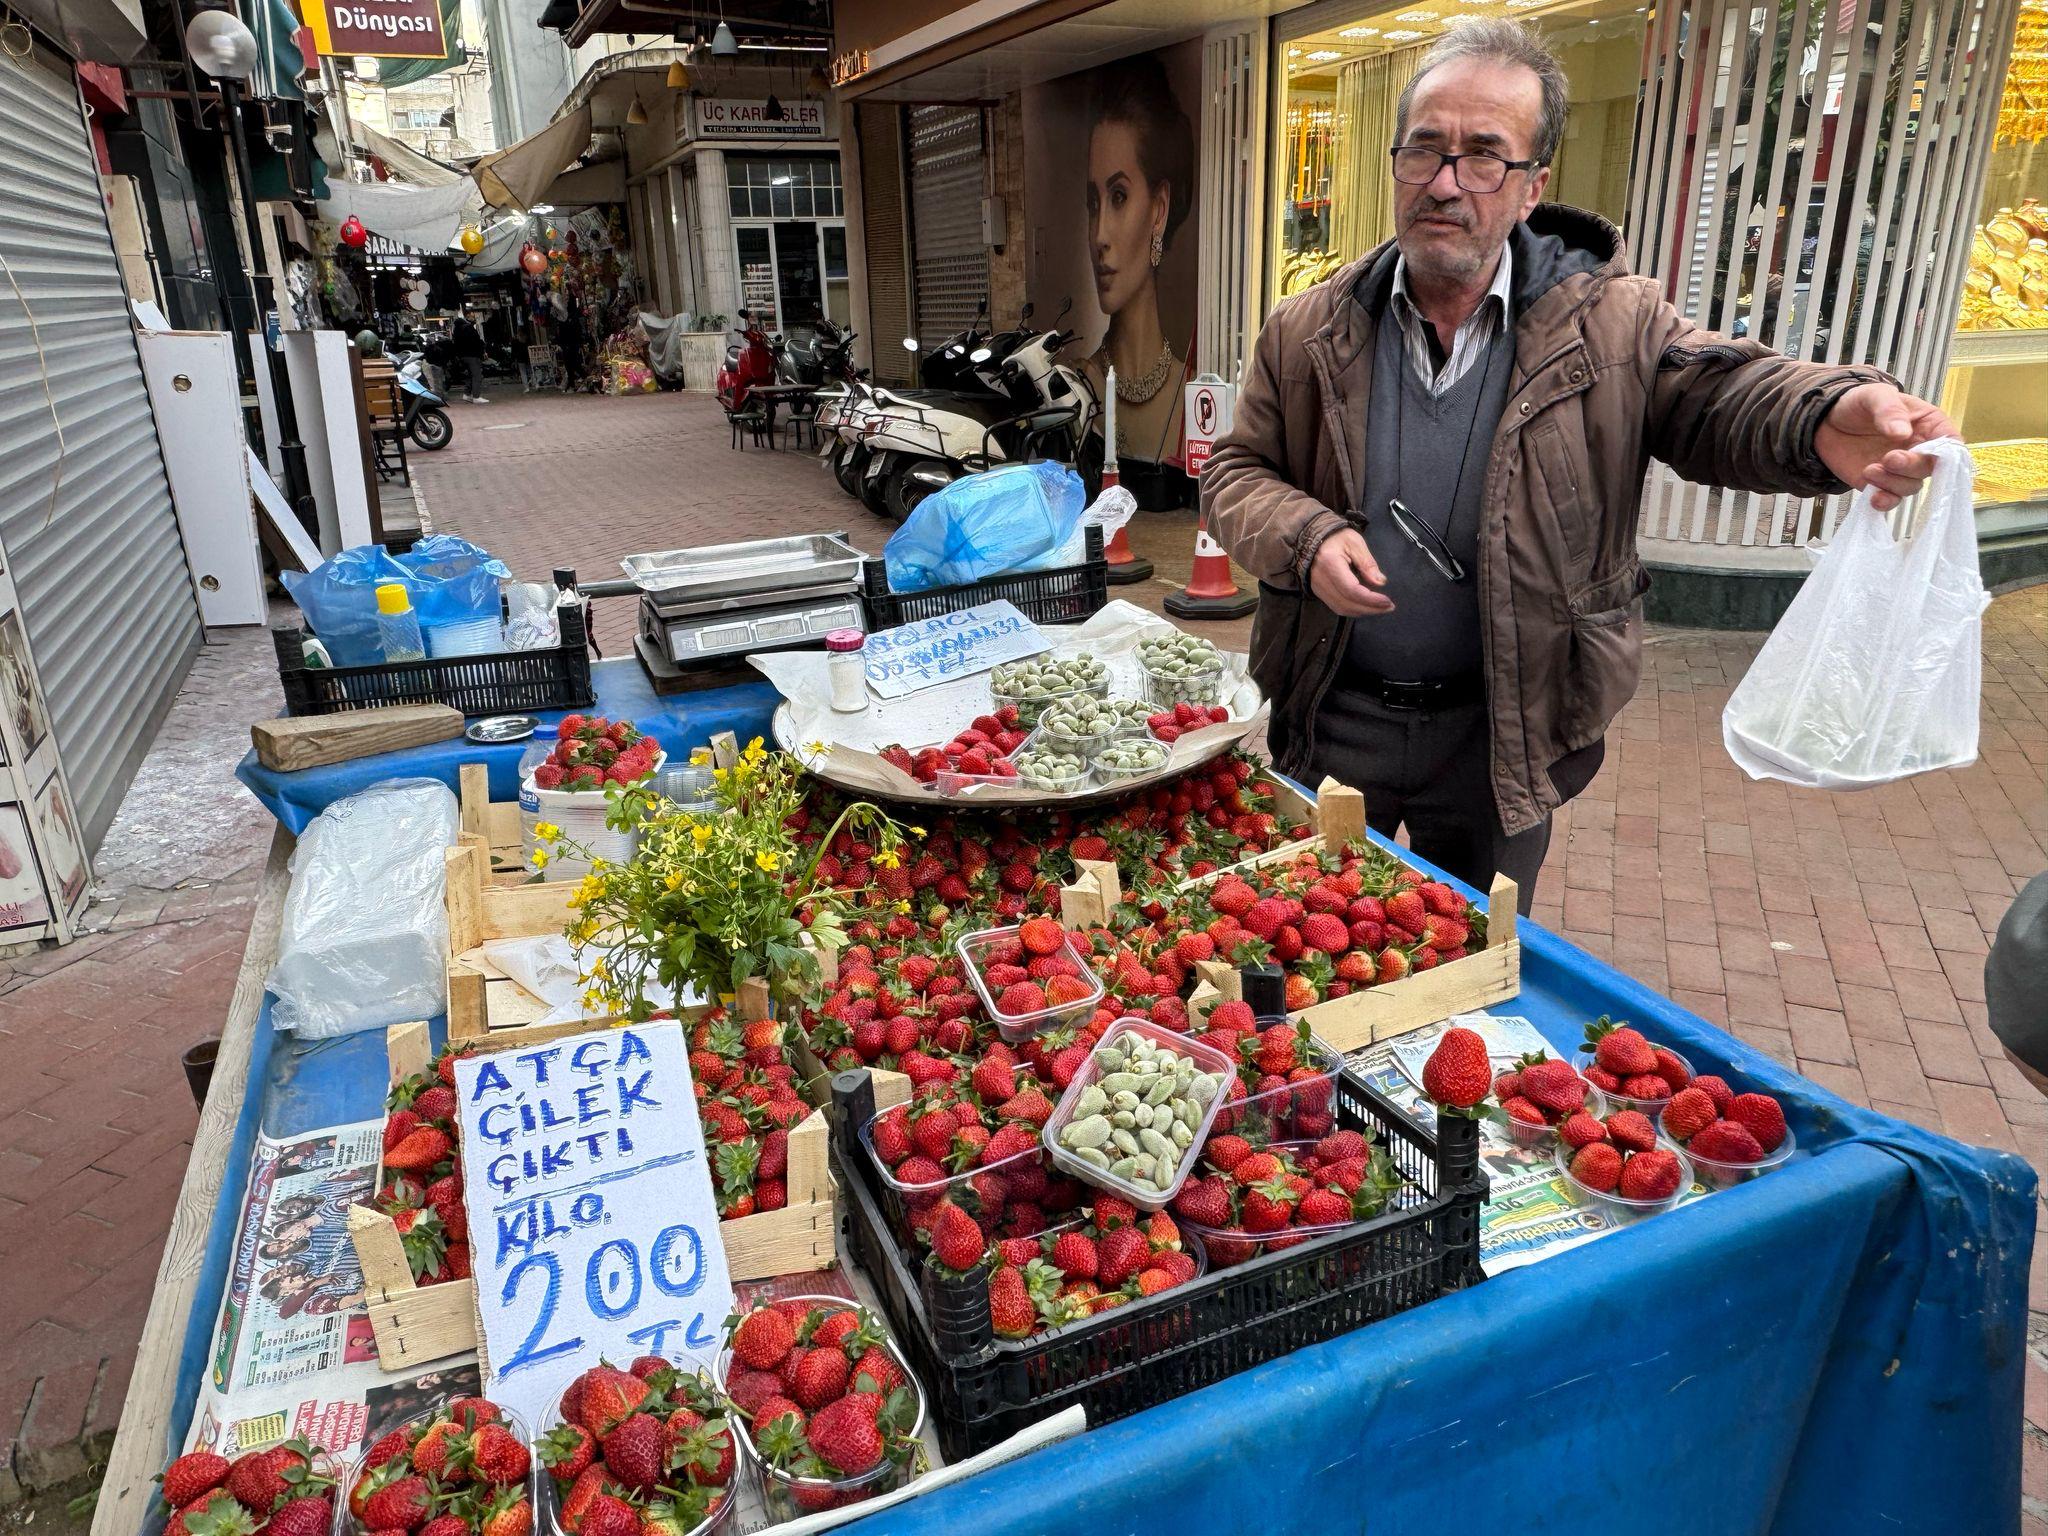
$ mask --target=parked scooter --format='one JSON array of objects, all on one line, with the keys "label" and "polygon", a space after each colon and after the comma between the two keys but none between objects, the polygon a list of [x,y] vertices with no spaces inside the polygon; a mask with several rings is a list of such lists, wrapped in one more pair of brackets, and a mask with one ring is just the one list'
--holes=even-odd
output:
[{"label": "parked scooter", "polygon": [[413,443],[422,450],[437,451],[452,442],[453,428],[452,420],[446,411],[444,397],[426,384],[421,355],[400,353],[394,356],[398,381],[404,398],[402,419],[404,427]]},{"label": "parked scooter", "polygon": [[813,339],[809,345],[771,338],[778,380],[787,383],[821,386],[853,378],[856,372],[851,361],[855,331],[840,329],[827,318],[820,315],[813,324]]},{"label": "parked scooter", "polygon": [[745,410],[751,402],[755,388],[773,383],[776,376],[776,362],[769,338],[751,311],[741,310],[738,330],[742,340],[727,345],[725,362],[716,376],[715,393],[722,407],[729,413]]}]

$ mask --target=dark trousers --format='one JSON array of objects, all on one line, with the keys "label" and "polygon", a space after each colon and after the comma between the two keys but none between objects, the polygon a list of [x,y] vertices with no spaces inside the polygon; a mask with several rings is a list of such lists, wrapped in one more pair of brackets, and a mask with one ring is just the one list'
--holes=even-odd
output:
[{"label": "dark trousers", "polygon": [[1314,776],[1328,775],[1362,791],[1369,826],[1389,838],[1405,823],[1413,852],[1484,893],[1497,872],[1517,882],[1519,910],[1528,915],[1551,833],[1550,818],[1514,836],[1503,832],[1491,787],[1490,740],[1484,702],[1474,702],[1435,712],[1390,709],[1375,699],[1342,691],[1341,685],[1332,688],[1318,717]]},{"label": "dark trousers", "polygon": [[462,359],[466,373],[468,397],[473,399],[483,396],[483,357],[471,356]]}]

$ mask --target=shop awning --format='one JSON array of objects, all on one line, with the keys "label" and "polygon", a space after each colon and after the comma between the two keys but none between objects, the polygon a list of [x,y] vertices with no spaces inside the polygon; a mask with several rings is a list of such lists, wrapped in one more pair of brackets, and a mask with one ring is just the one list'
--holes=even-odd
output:
[{"label": "shop awning", "polygon": [[394,179],[415,187],[438,187],[468,180],[464,172],[417,152],[397,139],[352,119],[349,126],[353,142],[359,150],[382,161],[387,171]]},{"label": "shop awning", "polygon": [[514,145],[481,157],[472,168],[472,176],[484,199],[496,208],[524,209],[544,200],[547,190],[559,174],[577,161],[589,149],[591,134],[591,112],[587,103]]},{"label": "shop awning", "polygon": [[435,187],[411,187],[395,184],[332,183],[332,196],[319,204],[322,217],[337,224],[353,213],[367,229],[398,244],[424,252],[446,252],[464,224],[480,215],[482,202],[476,186],[465,179]]}]

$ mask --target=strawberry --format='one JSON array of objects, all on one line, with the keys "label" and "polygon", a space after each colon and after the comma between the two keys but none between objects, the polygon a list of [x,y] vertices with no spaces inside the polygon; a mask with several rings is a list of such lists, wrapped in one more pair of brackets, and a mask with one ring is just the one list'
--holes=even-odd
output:
[{"label": "strawberry", "polygon": [[1331,912],[1313,912],[1303,919],[1300,930],[1302,941],[1306,947],[1334,954],[1347,949],[1350,943],[1350,931],[1345,922]]},{"label": "strawberry", "polygon": [[1689,1086],[1707,1094],[1713,1102],[1718,1114],[1725,1115],[1728,1107],[1734,1097],[1733,1091],[1724,1079],[1716,1075],[1701,1075],[1695,1077]]},{"label": "strawberry", "polygon": [[631,1491],[649,1493],[661,1484],[665,1471],[664,1461],[666,1442],[661,1421],[651,1414],[638,1413],[624,1419],[602,1438],[603,1462],[613,1478]]},{"label": "strawberry", "polygon": [[491,1422],[478,1427],[465,1458],[481,1483],[501,1487],[519,1484],[526,1478],[530,1469],[531,1453],[518,1435],[503,1423]]},{"label": "strawberry", "polygon": [[851,1476],[866,1472],[880,1464],[886,1449],[881,1430],[874,1417],[854,1398],[844,1398],[819,1409],[806,1427],[806,1435],[816,1456],[838,1475]]},{"label": "strawberry", "polygon": [[478,1529],[478,1536],[530,1536],[534,1524],[531,1501],[515,1488],[507,1487],[499,1490],[498,1494],[485,1506]]},{"label": "strawberry", "polygon": [[413,1531],[425,1524],[431,1512],[431,1489],[426,1479],[416,1474],[405,1474],[377,1489],[365,1502],[362,1521],[371,1531],[398,1530]]},{"label": "strawberry", "polygon": [[1038,1088],[1026,1088],[997,1108],[997,1113],[1001,1119],[1022,1121],[1041,1126],[1049,1119],[1054,1107],[1051,1101]]},{"label": "strawberry", "polygon": [[181,1510],[223,1483],[230,1468],[229,1460],[211,1452],[193,1451],[176,1458],[160,1476],[161,1492],[167,1508]]},{"label": "strawberry", "polygon": [[383,1154],[384,1167],[404,1172],[426,1172],[448,1159],[453,1150],[453,1142],[445,1132],[423,1124]]},{"label": "strawberry", "polygon": [[562,1498],[558,1514],[559,1524],[573,1536],[578,1536],[585,1515],[598,1497],[603,1496],[607,1483],[606,1468],[600,1463],[591,1465],[578,1475],[572,1487]]},{"label": "strawberry", "polygon": [[1410,974],[1413,967],[1409,955],[1400,949],[1389,947],[1381,952],[1378,959],[1377,980],[1380,985],[1403,979]]},{"label": "strawberry", "polygon": [[258,1527],[255,1517],[241,1506],[225,1489],[217,1488],[206,1492],[174,1513],[165,1526],[165,1536],[252,1536]]},{"label": "strawberry", "polygon": [[1543,1108],[1524,1097],[1512,1096],[1502,1103],[1502,1109],[1509,1119],[1525,1125],[1544,1126],[1548,1124]]},{"label": "strawberry", "polygon": [[1619,1188],[1624,1197],[1636,1200],[1660,1200],[1668,1198],[1678,1191],[1681,1178],[1681,1168],[1675,1154],[1665,1147],[1637,1153],[1628,1159],[1621,1170]]},{"label": "strawberry", "polygon": [[1446,1108],[1469,1109],[1480,1103],[1491,1089],[1493,1076],[1484,1039],[1476,1031],[1455,1026],[1444,1033],[1424,1066],[1423,1083],[1425,1090],[1433,1101]]},{"label": "strawberry", "polygon": [[1662,1113],[1661,1122],[1666,1132],[1677,1140],[1685,1141],[1719,1117],[1711,1097],[1695,1087],[1687,1087],[1674,1095]]},{"label": "strawberry", "polygon": [[1581,1148],[1570,1161],[1569,1169],[1573,1177],[1589,1188],[1603,1192],[1613,1191],[1618,1185],[1624,1170],[1621,1152],[1609,1143],[1599,1142]]},{"label": "strawberry", "polygon": [[332,1505],[328,1497],[308,1495],[289,1500],[272,1513],[264,1528],[265,1536],[327,1536],[332,1520]]},{"label": "strawberry", "polygon": [[560,1483],[574,1482],[594,1460],[595,1444],[592,1436],[579,1423],[559,1423],[539,1438],[536,1445],[543,1464]]},{"label": "strawberry", "polygon": [[1561,1114],[1569,1114],[1581,1108],[1585,1101],[1585,1083],[1569,1064],[1562,1061],[1546,1059],[1528,1064],[1519,1074],[1519,1094],[1546,1110]]},{"label": "strawberry", "polygon": [[1623,1110],[1610,1115],[1605,1123],[1608,1134],[1617,1147],[1626,1151],[1641,1152],[1652,1149],[1656,1142],[1655,1128],[1647,1116],[1636,1110]]},{"label": "strawberry", "polygon": [[964,1209],[949,1201],[940,1206],[931,1228],[932,1255],[940,1266],[964,1273],[979,1265],[987,1248],[982,1229]]},{"label": "strawberry", "polygon": [[447,1513],[433,1517],[420,1530],[417,1536],[471,1536],[469,1523],[459,1514]]},{"label": "strawberry", "polygon": [[1172,1206],[1176,1213],[1201,1227],[1220,1228],[1229,1225],[1233,1217],[1231,1197],[1227,1186],[1220,1177],[1207,1176],[1190,1179],[1177,1194]]},{"label": "strawberry", "polygon": [[1656,1072],[1657,1063],[1654,1049],[1640,1032],[1624,1024],[1612,1024],[1605,1015],[1586,1028],[1586,1043],[1593,1048],[1596,1064],[1623,1079],[1639,1074]]},{"label": "strawberry", "polygon": [[[457,1463],[456,1452],[463,1447],[464,1433],[452,1419],[441,1419],[429,1425],[414,1446],[411,1454],[412,1470],[439,1482],[467,1480],[467,1455]],[[451,1464],[456,1464],[458,1469],[451,1478]]]},{"label": "strawberry", "polygon": [[1095,1279],[1099,1270],[1099,1255],[1094,1241],[1081,1231],[1067,1231],[1056,1239],[1051,1257],[1053,1263],[1071,1279]]},{"label": "strawberry", "polygon": [[772,1370],[787,1356],[795,1341],[795,1331],[788,1317],[770,1307],[761,1307],[743,1317],[732,1334],[731,1345],[736,1359],[757,1370]]},{"label": "strawberry", "polygon": [[1060,923],[1051,917],[1039,916],[1026,919],[1020,926],[1017,936],[1028,953],[1042,956],[1053,955],[1065,946],[1066,934]]},{"label": "strawberry", "polygon": [[629,1373],[607,1365],[601,1365],[583,1373],[578,1401],[578,1422],[595,1437],[601,1439],[636,1411],[649,1395],[649,1385]]},{"label": "strawberry", "polygon": [[1759,1162],[1766,1154],[1762,1145],[1747,1127],[1734,1120],[1716,1120],[1695,1133],[1687,1147],[1695,1157],[1714,1162],[1745,1164]]},{"label": "strawberry", "polygon": [[1297,1208],[1297,1219],[1301,1226],[1327,1226],[1348,1223],[1353,1217],[1352,1205],[1348,1198],[1330,1189],[1317,1188],[1304,1195]]},{"label": "strawberry", "polygon": [[1559,1128],[1559,1136],[1567,1146],[1578,1149],[1606,1140],[1606,1129],[1589,1111],[1581,1110],[1567,1117]]},{"label": "strawberry", "polygon": [[1204,1149],[1205,1159],[1221,1171],[1228,1173],[1253,1151],[1250,1144],[1241,1137],[1230,1134],[1220,1134],[1211,1137]]},{"label": "strawberry", "polygon": [[[1095,1277],[1104,1288],[1120,1287],[1150,1261],[1152,1245],[1148,1238],[1133,1225],[1124,1225],[1107,1230],[1096,1245],[1097,1268]],[[1054,1262],[1059,1262],[1056,1249]]]},{"label": "strawberry", "polygon": [[[997,1337],[1020,1339],[1028,1337],[1036,1325],[1037,1315],[1019,1269],[1006,1263],[993,1272],[988,1285],[991,1325]],[[1032,1241],[1031,1246],[1035,1254],[1037,1244]]]},{"label": "strawberry", "polygon": [[857,1394],[872,1394],[886,1397],[904,1384],[906,1379],[902,1370],[893,1357],[881,1346],[871,1346],[854,1358],[851,1390]]},{"label": "strawberry", "polygon": [[246,1453],[231,1463],[223,1479],[223,1486],[243,1506],[259,1516],[267,1515],[284,1500],[309,1490],[310,1448],[303,1440],[294,1440],[268,1449]]},{"label": "strawberry", "polygon": [[1786,1122],[1782,1107],[1773,1096],[1756,1091],[1734,1096],[1725,1113],[1725,1117],[1742,1125],[1753,1135],[1765,1154],[1775,1151],[1783,1143],[1786,1133]]},{"label": "strawberry", "polygon": [[422,1092],[413,1100],[412,1109],[422,1121],[435,1122],[452,1122],[455,1118],[457,1102],[453,1089],[438,1082]]},{"label": "strawberry", "polygon": [[1042,1011],[1047,1005],[1046,993],[1036,982],[1021,980],[1005,986],[997,999],[995,1013],[1012,1017]]},{"label": "strawberry", "polygon": [[1664,1079],[1672,1092],[1685,1088],[1691,1081],[1691,1075],[1684,1063],[1675,1053],[1665,1047],[1657,1046],[1652,1048],[1655,1061],[1654,1073]]},{"label": "strawberry", "polygon": [[576,1536],[638,1536],[640,1525],[638,1514],[633,1505],[611,1494],[599,1493],[589,1502],[582,1515]]},{"label": "strawberry", "polygon": [[1642,1073],[1623,1078],[1620,1089],[1621,1095],[1654,1104],[1660,1104],[1671,1096],[1672,1090],[1666,1079],[1656,1073]]},{"label": "strawberry", "polygon": [[851,1374],[849,1362],[842,1349],[830,1347],[815,1347],[810,1350],[799,1365],[792,1388],[792,1396],[803,1408],[816,1409],[846,1393]]},{"label": "strawberry", "polygon": [[1387,922],[1419,935],[1424,929],[1428,912],[1423,900],[1415,889],[1399,890],[1383,899]]}]

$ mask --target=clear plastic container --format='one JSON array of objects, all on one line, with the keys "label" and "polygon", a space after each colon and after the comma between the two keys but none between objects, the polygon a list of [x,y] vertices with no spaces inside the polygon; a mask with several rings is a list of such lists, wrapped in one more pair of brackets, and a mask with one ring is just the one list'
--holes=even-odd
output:
[{"label": "clear plastic container", "polygon": [[522,754],[518,769],[518,803],[521,828],[522,864],[528,870],[536,870],[533,857],[537,844],[535,829],[541,818],[538,791],[533,782],[533,770],[551,758],[554,742],[535,740],[529,743]]},{"label": "clear plastic container", "polygon": [[[413,1426],[422,1430],[439,1418],[445,1417],[450,1403],[472,1394],[451,1394],[436,1401],[433,1405],[402,1418],[369,1423],[360,1453],[352,1460],[345,1477],[339,1480],[333,1493],[334,1507],[333,1536],[369,1536],[370,1528],[355,1516],[350,1501],[351,1492],[370,1470],[365,1464],[373,1447],[394,1429]],[[538,1455],[533,1453],[534,1435],[523,1417],[495,1403],[505,1424],[529,1451],[529,1471],[518,1485],[525,1491],[538,1526],[546,1494],[541,1484],[553,1482],[543,1471]]]},{"label": "clear plastic container", "polygon": [[[1602,1090],[1612,1111],[1632,1109],[1642,1112],[1654,1120],[1660,1119],[1662,1110],[1669,1102],[1672,1095],[1668,1094],[1660,1098],[1637,1098],[1615,1091]],[[1593,1051],[1581,1050],[1573,1057],[1572,1064],[1583,1077],[1588,1069],[1596,1064]],[[1673,1047],[1658,1044],[1657,1049],[1664,1050],[1676,1058],[1686,1070],[1689,1079],[1695,1075],[1690,1061]]]},{"label": "clear plastic container", "polygon": [[1660,1135],[1657,1145],[1676,1154],[1680,1170],[1680,1180],[1673,1194],[1660,1200],[1633,1199],[1614,1192],[1599,1191],[1584,1183],[1570,1172],[1569,1163],[1576,1150],[1559,1143],[1553,1155],[1557,1169],[1571,1198],[1580,1205],[1600,1212],[1617,1224],[1631,1222],[1665,1211],[1683,1199],[1693,1187],[1695,1176],[1694,1164],[1682,1149]]},{"label": "clear plastic container", "polygon": [[[1082,768],[1077,772],[1063,776],[1037,773],[1030,755],[1033,749],[1028,745],[1019,749],[1012,761],[1019,769],[1019,777],[1014,782],[1025,788],[1047,795],[1062,795],[1074,793],[1090,785],[1094,777],[1084,753]],[[1030,781],[1026,782],[1026,775],[1031,775]],[[1034,731],[1033,741],[1038,737]]]},{"label": "clear plastic container", "polygon": [[1109,704],[1122,715],[1114,734],[1116,738],[1149,737],[1149,718],[1159,711],[1149,701],[1137,699],[1112,699]]},{"label": "clear plastic container", "polygon": [[1217,1115],[1212,1134],[1235,1134],[1260,1147],[1300,1140],[1307,1146],[1334,1128],[1335,1081],[1344,1068],[1344,1056],[1326,1043],[1311,1035],[1309,1044],[1318,1076],[1289,1083],[1226,1105]]},{"label": "clear plastic container", "polygon": [[[751,1463],[743,1448],[746,1437],[738,1413],[726,1404],[735,1444],[734,1473],[702,1521],[688,1530],[684,1536],[707,1536],[725,1528],[735,1510],[740,1504]],[[561,1503],[568,1490],[542,1469],[537,1471],[538,1481],[545,1486],[546,1524],[536,1526],[553,1536],[570,1536],[561,1522]],[[722,1376],[710,1363],[688,1356],[670,1362],[679,1370],[694,1373],[723,1400]],[[549,1430],[567,1421],[558,1395],[548,1423]],[[540,1469],[539,1455],[535,1455],[535,1466]],[[602,1445],[595,1447],[601,1457]]]},{"label": "clear plastic container", "polygon": [[[1158,772],[1165,767],[1170,756],[1168,744],[1154,740],[1147,735],[1142,739],[1126,736],[1112,738],[1098,751],[1093,763],[1093,770],[1100,782],[1106,785],[1124,782]],[[1133,744],[1154,750],[1145,752],[1146,762],[1143,766],[1121,768],[1102,761],[1101,753],[1112,746],[1128,746]]]},{"label": "clear plastic container", "polygon": [[1794,1155],[1797,1149],[1796,1136],[1788,1125],[1782,1144],[1754,1163],[1729,1162],[1708,1158],[1691,1150],[1690,1146],[1672,1137],[1660,1114],[1658,1121],[1659,1128],[1665,1138],[1684,1149],[1684,1154],[1698,1174],[1699,1182],[1711,1189],[1726,1189],[1758,1177],[1782,1165]]},{"label": "clear plastic container", "polygon": [[[1174,1213],[1174,1219],[1184,1234],[1196,1235],[1207,1254],[1210,1267],[1220,1270],[1358,1226],[1370,1218],[1356,1218],[1345,1222],[1291,1227],[1268,1233],[1251,1233],[1210,1227]],[[1263,1150],[1290,1153],[1298,1159],[1313,1149],[1316,1139],[1274,1141],[1264,1144]],[[1390,1196],[1388,1208],[1394,1208],[1395,1197]]]},{"label": "clear plastic container", "polygon": [[1095,682],[1058,691],[1033,699],[1020,692],[1011,692],[998,685],[998,674],[991,674],[990,689],[994,707],[1013,706],[1018,710],[1020,724],[1026,727],[1035,726],[1044,710],[1061,700],[1085,695],[1107,699],[1110,689],[1110,680],[1107,675]]},{"label": "clear plastic container", "polygon": [[1069,959],[1091,991],[1084,997],[1019,1014],[1006,1014],[997,1007],[998,990],[992,988],[982,974],[990,952],[1000,941],[1018,939],[1022,924],[974,931],[960,936],[954,945],[973,987],[1003,1040],[1016,1045],[1048,1029],[1090,1017],[1106,993],[1102,983],[1073,945],[1070,937],[1063,936],[1062,947],[1053,954]]},{"label": "clear plastic container", "polygon": [[1154,672],[1140,656],[1138,663],[1144,682],[1145,697],[1154,705],[1168,707],[1182,701],[1205,706],[1224,704],[1228,666],[1220,657],[1215,666],[1205,671],[1185,675]]},{"label": "clear plastic container", "polygon": [[[1176,1215],[1172,1218],[1181,1236],[1182,1250],[1194,1263],[1194,1273],[1187,1281],[1179,1282],[1167,1290],[1177,1290],[1200,1279],[1209,1271],[1209,1261],[1205,1245],[1192,1229],[1192,1224]],[[1038,1237],[1046,1248],[1063,1233],[1080,1228],[1092,1221],[1092,1209],[1085,1209],[1073,1218],[1047,1227]],[[1108,1313],[1096,1313],[1058,1328],[1042,1328],[1027,1337],[1038,1340],[1068,1328],[1087,1324]]]},{"label": "clear plastic container", "polygon": [[[860,1503],[901,1488],[913,1478],[918,1455],[903,1465],[886,1458],[867,1472],[843,1479],[798,1477],[766,1463],[754,1446],[750,1434],[741,1433],[738,1438],[742,1459],[752,1464],[759,1478],[762,1501],[772,1524]],[[901,1370],[916,1402],[916,1419],[909,1433],[914,1438],[922,1435],[928,1407],[924,1391],[892,1336],[884,1338],[882,1346]],[[850,1309],[860,1304],[843,1296],[797,1295],[776,1301],[808,1301]],[[718,1356],[717,1379],[722,1390],[731,1373],[732,1357],[729,1349]]]},{"label": "clear plastic container", "polygon": [[[1122,1197],[1142,1210],[1158,1210],[1170,1204],[1197,1162],[1226,1096],[1228,1078],[1235,1073],[1235,1064],[1224,1053],[1141,1018],[1128,1015],[1110,1026],[1059,1100],[1040,1137],[1054,1165],[1074,1178]],[[1225,1081],[1212,1096],[1178,1163],[1175,1176],[1162,1191],[1142,1188],[1093,1165],[1059,1144],[1059,1133],[1074,1117],[1075,1106],[1082,1093],[1104,1075],[1099,1057],[1102,1049],[1133,1034],[1190,1059],[1204,1072],[1224,1074]]]},{"label": "clear plastic container", "polygon": [[[1557,1140],[1558,1126],[1553,1124],[1538,1126],[1517,1120],[1510,1116],[1503,1116],[1506,1133],[1517,1144],[1525,1147],[1540,1148],[1549,1146]],[[1595,1086],[1587,1083],[1584,1110],[1603,1122],[1611,1111],[1608,1096]]]},{"label": "clear plastic container", "polygon": [[[1047,1161],[1042,1145],[1037,1143],[1007,1158],[959,1172],[930,1183],[907,1183],[899,1179],[874,1148],[873,1126],[890,1111],[884,1111],[871,1118],[858,1133],[882,1184],[884,1205],[905,1253],[920,1259],[927,1239],[928,1218],[939,1204],[967,1188],[980,1175],[993,1173],[1004,1177],[1006,1188],[1023,1169],[1044,1169]],[[1004,1210],[980,1212],[984,1227],[994,1227],[1004,1218]],[[1043,1211],[1043,1201],[1033,1202]]]}]

